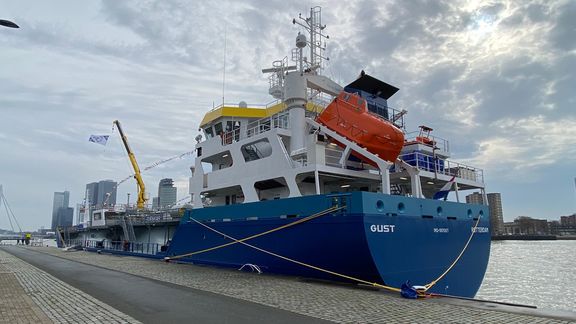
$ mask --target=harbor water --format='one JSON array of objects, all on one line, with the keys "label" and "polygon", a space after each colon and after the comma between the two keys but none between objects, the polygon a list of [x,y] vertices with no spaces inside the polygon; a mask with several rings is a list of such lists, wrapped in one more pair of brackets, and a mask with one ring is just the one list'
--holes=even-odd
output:
[{"label": "harbor water", "polygon": [[492,241],[489,265],[481,288],[475,298],[536,306],[540,309],[552,309],[576,312],[576,240],[567,241],[560,240],[556,241]]}]

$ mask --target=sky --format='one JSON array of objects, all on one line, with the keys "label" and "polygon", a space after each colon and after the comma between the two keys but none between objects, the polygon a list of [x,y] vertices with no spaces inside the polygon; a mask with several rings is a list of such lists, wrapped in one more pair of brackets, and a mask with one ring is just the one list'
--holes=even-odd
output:
[{"label": "sky", "polygon": [[[0,27],[0,182],[7,200],[22,229],[31,230],[50,226],[54,192],[68,190],[72,208],[83,201],[86,184],[104,179],[123,180],[133,172],[113,121],[119,119],[141,168],[193,150],[199,123],[205,113],[223,101],[259,104],[270,102],[267,76],[260,71],[289,54],[300,27],[292,25],[292,18],[307,14],[311,6],[322,6],[322,22],[328,35],[325,75],[344,85],[354,80],[361,70],[401,89],[388,103],[393,107],[407,110],[407,131],[414,131],[422,124],[432,127],[435,135],[449,140],[453,160],[483,169],[487,192],[501,192],[505,222],[521,215],[552,220],[576,212],[576,2],[568,0],[442,1],[279,1],[275,0],[209,1],[150,0],[144,1],[0,0],[0,18],[16,22],[21,29]],[[151,198],[156,195],[159,179],[174,178],[180,200],[188,196],[188,179],[194,156],[186,155],[142,173]],[[119,186],[117,201],[125,204],[129,192],[133,204],[137,189],[132,178]],[[106,147],[87,141],[92,134],[111,136]],[[0,210],[0,228],[11,229],[3,205]]]}]

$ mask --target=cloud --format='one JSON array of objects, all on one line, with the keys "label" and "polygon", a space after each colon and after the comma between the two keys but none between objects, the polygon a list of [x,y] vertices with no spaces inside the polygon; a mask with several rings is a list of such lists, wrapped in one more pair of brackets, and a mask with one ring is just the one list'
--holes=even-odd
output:
[{"label": "cloud", "polygon": [[558,8],[555,25],[550,32],[550,41],[553,46],[560,50],[567,51],[572,51],[576,50],[576,39],[574,36],[576,33],[576,21],[574,18],[576,15],[576,2],[570,1]]},{"label": "cloud", "polygon": [[[0,58],[4,63],[0,72],[0,151],[7,152],[0,177],[13,207],[30,216],[27,224],[49,224],[53,191],[71,190],[71,201],[81,201],[85,184],[99,179],[122,179],[133,172],[116,132],[106,148],[87,143],[88,135],[110,133],[113,119],[121,120],[141,167],[192,149],[198,125],[204,113],[222,101],[223,88],[226,102],[268,103],[267,78],[260,70],[290,55],[296,33],[303,30],[290,21],[300,13],[308,15],[308,1],[248,1],[242,2],[136,1],[34,2],[0,0],[6,17],[14,17],[22,27],[18,32],[0,32]],[[574,91],[576,63],[574,23],[575,5],[570,1],[376,1],[320,2],[328,36],[325,74],[343,84],[353,81],[362,70],[402,89],[389,102],[394,108],[407,109],[408,132],[423,124],[433,127],[437,136],[450,139],[454,158],[483,168],[492,182],[488,190],[495,191],[531,180],[537,188],[545,178],[558,179],[555,169],[567,170],[574,163],[576,100]],[[172,177],[182,190],[187,184],[191,159],[186,157],[145,172],[145,180],[152,192],[160,177]],[[120,188],[118,201],[135,187],[130,180]],[[30,187],[42,193],[33,207],[29,202]],[[556,211],[568,209],[566,203],[558,202]],[[224,61],[226,66],[226,80],[223,86]]]},{"label": "cloud", "polygon": [[539,176],[536,172],[552,165],[573,165],[576,161],[576,118],[565,119],[556,121],[549,121],[543,116],[539,115],[520,119],[503,119],[495,122],[492,126],[498,136],[486,138],[480,141],[474,157],[467,162],[493,171],[495,177],[503,177],[507,179],[516,179],[528,177],[533,181],[534,175]]}]

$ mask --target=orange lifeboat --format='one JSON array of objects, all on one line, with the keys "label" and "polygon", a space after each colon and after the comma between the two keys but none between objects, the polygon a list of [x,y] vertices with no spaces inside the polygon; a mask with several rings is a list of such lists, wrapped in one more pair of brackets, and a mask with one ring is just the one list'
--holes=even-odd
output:
[{"label": "orange lifeboat", "polygon": [[[365,148],[370,152],[377,155],[382,159],[392,162],[396,160],[399,155],[404,143],[404,133],[390,122],[369,112],[365,100],[357,94],[353,94],[342,91],[328,106],[318,117],[317,121],[350,140]],[[376,165],[373,162],[358,154],[352,153],[356,157],[372,165]],[[336,144],[342,146],[341,142]]]}]

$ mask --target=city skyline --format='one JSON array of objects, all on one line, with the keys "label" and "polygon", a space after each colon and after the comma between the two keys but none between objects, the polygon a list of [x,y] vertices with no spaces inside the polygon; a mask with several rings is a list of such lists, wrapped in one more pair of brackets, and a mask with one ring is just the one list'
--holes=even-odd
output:
[{"label": "city skyline", "polygon": [[54,195],[52,211],[52,220],[50,229],[54,230],[59,227],[64,227],[71,226],[73,222],[73,208],[69,207],[69,198],[70,194],[67,190],[62,192],[54,192]]},{"label": "city skyline", "polygon": [[[222,102],[258,104],[269,103],[268,80],[260,71],[290,53],[299,28],[291,24],[292,18],[308,11],[310,3],[303,1],[288,2],[260,1],[197,3],[173,0],[140,2],[136,1],[14,1],[0,0],[2,18],[16,22],[20,29],[0,28],[1,59],[6,63],[0,71],[0,110],[0,149],[5,152],[0,177],[4,192],[23,228],[49,227],[53,191],[69,190],[71,204],[83,201],[85,185],[94,179],[112,179],[118,183],[117,203],[136,199],[136,183],[130,176],[133,172],[116,130],[112,132],[112,120],[120,120],[142,170],[172,156],[182,157],[143,171],[144,182],[150,187],[165,177],[174,179],[179,201],[188,195],[188,181],[193,155],[181,155],[193,150],[199,124],[205,113]],[[369,1],[335,2],[319,1],[328,33],[325,75],[344,85],[354,80],[362,70],[401,89],[389,102],[393,108],[406,109],[407,133],[424,124],[434,129],[433,134],[448,140],[454,161],[483,169],[487,192],[501,192],[505,222],[519,215],[555,219],[575,212],[576,112],[573,108],[576,97],[572,87],[576,82],[576,41],[573,34],[576,3],[569,1],[476,1],[444,1],[424,2],[391,0],[387,2]],[[88,142],[90,135],[110,135],[106,146]],[[0,211],[0,228],[10,227],[5,216]]]}]

